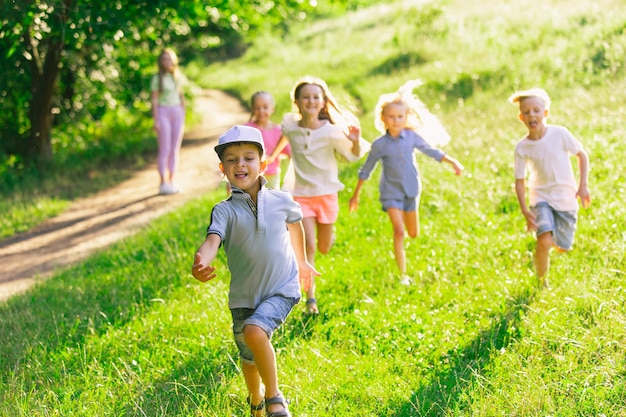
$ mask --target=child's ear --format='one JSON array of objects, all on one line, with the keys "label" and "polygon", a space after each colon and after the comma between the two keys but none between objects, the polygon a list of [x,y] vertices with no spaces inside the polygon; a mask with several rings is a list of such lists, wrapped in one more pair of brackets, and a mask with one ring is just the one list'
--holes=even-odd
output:
[{"label": "child's ear", "polygon": [[524,117],[522,113],[518,113],[518,116],[519,120],[523,122],[524,121]]},{"label": "child's ear", "polygon": [[265,171],[268,165],[268,162],[266,158],[264,157],[261,161],[260,166],[261,172]]},{"label": "child's ear", "polygon": [[222,162],[220,162],[218,166],[219,166],[219,168],[223,175],[225,173],[224,171],[224,167]]}]

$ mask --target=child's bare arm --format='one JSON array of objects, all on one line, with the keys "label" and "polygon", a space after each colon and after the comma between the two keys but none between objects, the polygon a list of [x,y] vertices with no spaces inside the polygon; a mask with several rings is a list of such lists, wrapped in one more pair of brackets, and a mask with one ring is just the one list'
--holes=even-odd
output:
[{"label": "child's bare arm", "polygon": [[589,158],[587,154],[583,149],[576,155],[579,163],[579,172],[580,176],[579,187],[577,193],[577,197],[579,197],[584,208],[586,208],[590,205],[591,201],[590,193],[588,187]]},{"label": "child's bare arm", "polygon": [[527,225],[527,230],[530,231],[536,230],[537,226],[536,227],[535,217],[533,213],[529,209],[527,205],[525,196],[526,192],[525,187],[525,179],[516,179],[515,183],[515,187],[518,200],[522,213],[526,219]]},{"label": "child's bare arm", "polygon": [[279,140],[271,154],[267,156],[268,165],[269,164],[273,163],[276,158],[278,158],[283,149],[288,145],[288,140],[283,134]]},{"label": "child's bare arm", "polygon": [[192,275],[201,282],[206,282],[216,277],[215,269],[216,268],[210,265],[215,258],[221,242],[221,238],[216,234],[209,234],[206,239],[196,252],[194,259],[194,263],[192,267]]},{"label": "child's bare arm", "polygon": [[464,168],[462,164],[457,160],[449,155],[445,154],[447,155],[444,155],[441,161],[444,162],[451,164],[454,170],[456,175],[461,175]]},{"label": "child's bare arm", "polygon": [[360,127],[355,125],[348,126],[348,131],[347,135],[346,135],[353,145],[351,150],[352,154],[358,157],[361,151],[360,147],[360,143],[361,131]]},{"label": "child's bare arm", "polygon": [[308,263],[305,250],[304,229],[301,221],[294,223],[288,223],[287,225],[290,235],[291,243],[295,253],[299,268],[299,280],[303,291],[308,291],[311,285],[311,276],[320,276],[320,273],[315,270],[315,268]]},{"label": "child's bare arm", "polygon": [[359,203],[359,197],[360,191],[365,180],[359,179],[355,188],[353,195],[349,201],[349,210],[350,212],[355,211],[357,210]]}]

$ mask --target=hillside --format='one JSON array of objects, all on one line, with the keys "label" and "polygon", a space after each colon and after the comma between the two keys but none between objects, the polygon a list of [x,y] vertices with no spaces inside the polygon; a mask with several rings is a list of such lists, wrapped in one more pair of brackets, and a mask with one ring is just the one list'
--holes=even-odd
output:
[{"label": "hillside", "polygon": [[[626,416],[626,322],[624,197],[626,180],[623,164],[626,111],[624,53],[626,49],[626,13],[621,0],[601,0],[591,3],[555,0],[523,5],[513,1],[452,0],[439,2],[400,1],[360,10],[342,17],[295,26],[280,40],[266,34],[236,61],[189,64],[185,71],[202,86],[228,91],[246,101],[255,90],[269,90],[277,98],[276,122],[291,107],[289,92],[294,82],[304,74],[320,75],[343,103],[350,103],[359,115],[366,140],[376,138],[372,111],[380,94],[395,91],[406,79],[420,78],[424,83],[416,92],[451,132],[452,142],[443,149],[465,164],[464,176],[455,177],[449,168],[418,156],[424,188],[420,209],[422,236],[406,242],[408,269],[415,283],[409,287],[398,285],[392,251],[390,222],[379,206],[377,185],[380,167],[363,188],[360,211],[350,214],[347,207],[360,163],[342,165],[343,190],[335,245],[330,253],[317,259],[316,266],[322,273],[318,286],[319,318],[304,317],[304,306],[298,305],[274,337],[281,387],[295,416],[413,417],[423,416]],[[188,273],[194,251],[203,239],[210,208],[224,196],[216,191],[190,201],[107,250],[57,274],[42,284],[0,306],[0,415],[22,416],[45,415],[222,416],[247,415],[246,393],[231,332],[231,319],[226,302],[228,275],[222,251],[215,263],[220,277],[208,284],[197,284]],[[507,97],[516,89],[543,86],[553,98],[549,122],[566,126],[584,145],[591,159],[591,208],[580,211],[575,247],[571,253],[552,257],[550,290],[539,290],[532,265],[535,238],[526,232],[513,189],[513,146],[526,133]]]}]

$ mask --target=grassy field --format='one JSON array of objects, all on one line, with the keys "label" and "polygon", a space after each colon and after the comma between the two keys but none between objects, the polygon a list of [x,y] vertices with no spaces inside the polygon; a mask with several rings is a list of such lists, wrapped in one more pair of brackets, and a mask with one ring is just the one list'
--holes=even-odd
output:
[{"label": "grassy field", "polygon": [[[522,6],[512,1],[453,0],[432,3],[405,1],[366,9],[344,17],[294,29],[284,40],[264,39],[235,62],[190,65],[185,71],[202,85],[229,90],[245,100],[257,89],[273,91],[278,103],[276,122],[290,107],[288,92],[298,77],[307,73],[325,78],[335,95],[358,108],[365,138],[375,139],[372,111],[379,94],[393,91],[407,79],[420,77],[425,83],[417,92],[446,125],[454,140],[444,149],[464,163],[466,174],[457,178],[448,167],[419,156],[424,188],[420,211],[422,236],[407,242],[408,270],[416,283],[408,288],[396,283],[390,224],[378,205],[377,180],[380,168],[363,189],[359,212],[348,213],[347,206],[359,164],[344,165],[337,244],[327,256],[318,256],[320,317],[305,318],[303,305],[299,305],[275,337],[281,385],[295,416],[413,417],[417,416],[626,416],[626,277],[625,138],[626,102],[625,87],[626,13],[621,0],[601,0],[591,3],[552,0]],[[218,190],[153,223],[149,228],[0,306],[0,416],[246,416],[246,394],[232,338],[226,296],[229,280],[222,252],[218,261],[220,278],[208,284],[197,283],[189,274],[193,253],[202,240],[212,206],[226,195]],[[526,233],[513,188],[513,147],[525,131],[507,97],[516,89],[542,85],[553,97],[550,122],[565,125],[582,141],[590,155],[592,206],[580,212],[575,251],[552,258],[551,290],[538,290],[532,267],[533,237]]]}]

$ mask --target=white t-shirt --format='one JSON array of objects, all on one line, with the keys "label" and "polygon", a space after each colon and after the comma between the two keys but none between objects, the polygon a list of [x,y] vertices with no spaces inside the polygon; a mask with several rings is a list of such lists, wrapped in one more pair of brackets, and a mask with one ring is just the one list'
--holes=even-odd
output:
[{"label": "white t-shirt", "polygon": [[547,125],[547,132],[541,139],[531,140],[526,137],[519,141],[515,148],[515,162],[514,171],[516,179],[525,179],[527,171],[529,173],[528,184],[529,204],[533,206],[540,202],[546,202],[555,209],[561,211],[578,211],[578,204],[576,196],[578,185],[575,179],[570,158],[583,150],[582,144],[564,127],[556,125]]},{"label": "white t-shirt", "polygon": [[360,143],[360,156],[355,156],[352,152],[352,141],[346,135],[342,126],[328,122],[316,129],[300,128],[293,112],[285,115],[281,125],[282,131],[289,141],[291,148],[291,154],[292,160],[287,172],[283,188],[289,191],[295,196],[313,197],[337,193],[345,187],[338,179],[339,167],[335,152],[350,162],[354,162],[367,153],[370,148],[370,143],[361,138]]}]

